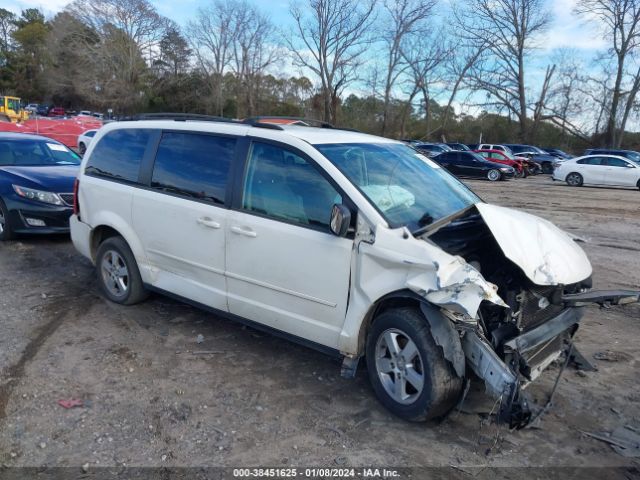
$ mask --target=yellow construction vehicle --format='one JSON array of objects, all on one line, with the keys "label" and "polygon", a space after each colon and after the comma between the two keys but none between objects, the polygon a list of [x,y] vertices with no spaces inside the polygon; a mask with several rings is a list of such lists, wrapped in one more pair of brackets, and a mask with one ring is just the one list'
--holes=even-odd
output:
[{"label": "yellow construction vehicle", "polygon": [[17,97],[5,96],[0,96],[0,121],[6,120],[13,123],[25,121],[29,118],[29,112],[22,108],[21,99]]}]

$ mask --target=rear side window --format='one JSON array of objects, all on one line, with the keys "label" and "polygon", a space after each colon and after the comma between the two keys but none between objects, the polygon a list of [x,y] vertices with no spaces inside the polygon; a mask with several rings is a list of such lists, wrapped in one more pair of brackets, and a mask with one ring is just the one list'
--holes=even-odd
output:
[{"label": "rear side window", "polygon": [[153,131],[149,129],[120,129],[108,133],[98,142],[89,159],[84,174],[110,178],[128,182],[137,182],[138,178],[140,165]]},{"label": "rear side window", "polygon": [[236,142],[235,138],[214,136],[194,133],[165,132],[162,136],[156,156],[151,183],[152,188],[187,197],[219,204],[224,204],[228,178],[231,163],[234,157]]},{"label": "rear side window", "polygon": [[608,166],[621,167],[627,167],[628,165],[629,164],[625,161],[621,159],[613,158],[605,158],[604,160],[604,164]]},{"label": "rear side window", "polygon": [[578,164],[595,165],[601,165],[601,158],[599,157],[593,157],[591,158],[587,158],[577,161]]}]

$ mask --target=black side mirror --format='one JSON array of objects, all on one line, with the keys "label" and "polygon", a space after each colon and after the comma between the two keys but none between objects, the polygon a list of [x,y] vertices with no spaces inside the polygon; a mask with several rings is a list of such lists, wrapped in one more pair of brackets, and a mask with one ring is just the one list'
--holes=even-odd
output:
[{"label": "black side mirror", "polygon": [[334,204],[332,208],[331,216],[330,221],[330,228],[333,234],[337,236],[342,237],[346,236],[349,226],[351,222],[351,212],[345,205],[341,204]]}]

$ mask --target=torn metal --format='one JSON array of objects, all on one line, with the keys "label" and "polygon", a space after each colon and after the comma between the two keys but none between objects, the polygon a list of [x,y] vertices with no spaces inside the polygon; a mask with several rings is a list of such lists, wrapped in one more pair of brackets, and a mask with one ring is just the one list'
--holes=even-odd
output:
[{"label": "torn metal", "polygon": [[590,292],[592,268],[585,254],[571,237],[548,221],[526,213],[484,203],[480,203],[415,238],[406,228],[369,227],[360,218],[356,236],[354,291],[347,316],[344,351],[358,354],[357,345],[347,342],[358,335],[349,334],[348,329],[356,327],[366,312],[359,310],[394,292],[409,290],[424,299],[422,310],[437,344],[459,377],[464,377],[466,364],[485,382],[487,392],[500,400],[499,418],[518,429],[531,420],[531,410],[523,389],[564,352],[578,326],[583,304],[621,304],[638,301],[640,293],[628,291]]}]

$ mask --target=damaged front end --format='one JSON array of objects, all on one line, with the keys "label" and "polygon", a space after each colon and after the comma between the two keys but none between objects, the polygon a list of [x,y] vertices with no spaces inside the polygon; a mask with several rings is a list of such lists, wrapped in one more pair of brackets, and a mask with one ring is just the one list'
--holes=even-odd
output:
[{"label": "damaged front end", "polygon": [[438,306],[459,333],[466,363],[484,382],[488,393],[500,400],[499,419],[513,428],[523,428],[532,419],[532,408],[523,389],[540,375],[544,369],[566,352],[577,329],[585,306],[591,304],[614,305],[640,301],[640,293],[632,291],[591,291],[591,265],[581,248],[565,233],[549,222],[529,214],[486,204],[478,204],[463,215],[420,236],[427,244],[437,246],[455,259],[440,265],[437,274],[437,288],[424,288],[425,282],[419,275],[409,275],[406,285],[434,305]]}]

